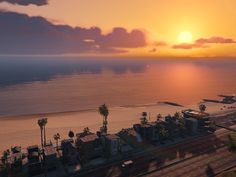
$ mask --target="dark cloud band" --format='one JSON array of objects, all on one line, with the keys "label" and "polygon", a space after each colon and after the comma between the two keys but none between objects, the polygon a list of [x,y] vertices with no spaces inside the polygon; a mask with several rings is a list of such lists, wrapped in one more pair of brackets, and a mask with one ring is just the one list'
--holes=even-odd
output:
[{"label": "dark cloud band", "polygon": [[11,12],[0,12],[0,54],[52,54],[75,53],[89,53],[93,52],[108,53],[116,53],[127,52],[127,48],[133,48],[142,47],[146,46],[146,35],[142,31],[138,30],[133,30],[129,32],[124,28],[114,28],[110,33],[103,35],[100,28],[96,27],[88,28],[84,28],[78,27],[74,28],[70,26],[66,25],[55,25],[42,17],[29,17],[28,15]]},{"label": "dark cloud band", "polygon": [[31,5],[41,6],[46,5],[48,4],[48,0],[0,0],[0,2],[7,2],[12,4],[16,4],[25,6],[29,5],[33,4]]}]

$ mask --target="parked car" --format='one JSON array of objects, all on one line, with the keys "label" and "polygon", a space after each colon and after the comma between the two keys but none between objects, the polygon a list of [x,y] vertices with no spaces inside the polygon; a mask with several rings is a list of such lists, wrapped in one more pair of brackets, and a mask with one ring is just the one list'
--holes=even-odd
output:
[{"label": "parked car", "polygon": [[121,166],[123,168],[131,167],[133,165],[133,161],[132,160],[128,160],[128,161],[123,162]]}]

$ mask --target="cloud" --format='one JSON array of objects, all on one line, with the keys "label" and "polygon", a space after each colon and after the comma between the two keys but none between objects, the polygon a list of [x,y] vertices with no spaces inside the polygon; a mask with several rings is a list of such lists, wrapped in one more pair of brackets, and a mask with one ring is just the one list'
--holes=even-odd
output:
[{"label": "cloud", "polygon": [[186,49],[201,48],[208,48],[209,46],[204,44],[192,43],[180,43],[182,44],[177,44],[172,46],[173,49]]},{"label": "cloud", "polygon": [[48,0],[0,0],[0,2],[7,2],[12,4],[16,4],[25,6],[33,4],[33,5],[40,6],[46,5],[48,4]]},{"label": "cloud", "polygon": [[147,45],[146,40],[145,33],[139,30],[133,30],[130,32],[123,28],[114,28],[110,33],[103,35],[102,30],[98,27],[86,28],[76,27],[74,28],[70,26],[66,25],[55,25],[42,17],[29,17],[28,15],[11,12],[5,12],[1,11],[0,14],[0,54],[52,54],[75,53],[89,53],[93,52],[108,53],[118,53],[127,52],[127,48],[132,48],[143,47]]},{"label": "cloud", "polygon": [[219,37],[215,36],[217,37],[203,38],[198,39],[193,43],[185,43],[177,44],[172,46],[173,49],[185,49],[202,48],[207,48],[211,46],[208,44],[229,44],[236,43],[236,41],[235,40],[230,38]]},{"label": "cloud", "polygon": [[225,44],[236,43],[236,41],[234,39],[221,37],[213,37],[209,38],[201,38],[195,41],[195,43],[202,44]]},{"label": "cloud", "polygon": [[157,41],[152,44],[157,47],[162,46],[167,46],[168,44],[166,42],[162,41]]},{"label": "cloud", "polygon": [[103,36],[98,40],[98,44],[103,48],[111,47],[122,48],[133,48],[142,47],[146,45],[146,41],[144,33],[138,30],[132,30],[129,34],[126,29],[118,27],[116,28],[114,28],[112,32],[108,34]]},{"label": "cloud", "polygon": [[156,53],[157,52],[159,47],[164,47],[168,45],[166,42],[162,41],[155,41],[153,42],[152,42],[148,45],[151,47],[153,47],[147,51],[150,53]]}]

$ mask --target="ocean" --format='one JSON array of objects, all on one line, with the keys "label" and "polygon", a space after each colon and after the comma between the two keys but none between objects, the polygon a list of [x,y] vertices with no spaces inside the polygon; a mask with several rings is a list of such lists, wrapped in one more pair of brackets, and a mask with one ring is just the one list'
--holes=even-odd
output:
[{"label": "ocean", "polygon": [[218,99],[217,94],[232,94],[236,93],[236,60],[222,59],[151,59],[140,58],[138,59],[132,58],[129,59],[119,58],[64,57],[66,56],[54,57],[24,56],[18,57],[0,56],[0,116],[22,115],[29,114],[59,112],[87,110],[88,109],[95,109],[101,104],[105,103],[110,107],[156,103],[160,101],[169,101],[178,103],[184,105],[189,105],[199,103],[203,98]]}]

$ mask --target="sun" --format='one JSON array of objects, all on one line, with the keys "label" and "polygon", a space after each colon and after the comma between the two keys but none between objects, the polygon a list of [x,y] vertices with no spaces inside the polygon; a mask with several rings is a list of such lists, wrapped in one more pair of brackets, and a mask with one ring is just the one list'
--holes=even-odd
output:
[{"label": "sun", "polygon": [[192,41],[192,34],[190,32],[186,31],[185,32],[181,32],[178,37],[178,41],[181,43],[191,43]]}]

